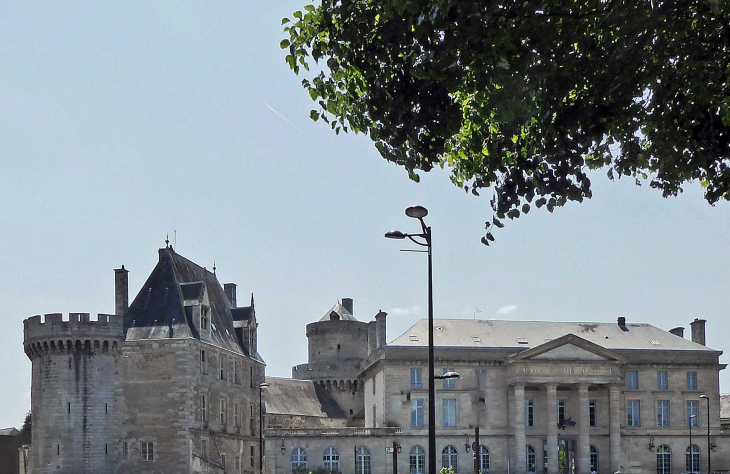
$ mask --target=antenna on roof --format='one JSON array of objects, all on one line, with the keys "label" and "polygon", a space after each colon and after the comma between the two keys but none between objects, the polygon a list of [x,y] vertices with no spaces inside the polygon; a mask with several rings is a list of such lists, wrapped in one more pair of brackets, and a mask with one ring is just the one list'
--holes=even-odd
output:
[{"label": "antenna on roof", "polygon": [[165,242],[166,244],[166,248],[169,248],[169,234],[170,233],[166,234],[166,238]]},{"label": "antenna on roof", "polygon": [[482,311],[478,308],[474,307],[476,308],[474,308],[475,310],[473,314],[473,319],[476,319],[476,313],[481,313]]},{"label": "antenna on roof", "polygon": [[216,272],[216,264],[214,259],[213,268],[212,266],[213,270],[214,275]]},{"label": "antenna on roof", "polygon": [[174,228],[174,247],[177,248],[176,239],[176,231]]}]

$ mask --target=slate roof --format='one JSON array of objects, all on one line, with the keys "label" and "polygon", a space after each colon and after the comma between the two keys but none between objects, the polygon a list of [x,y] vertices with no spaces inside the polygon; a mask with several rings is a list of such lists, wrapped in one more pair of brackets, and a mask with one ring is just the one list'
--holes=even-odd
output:
[{"label": "slate roof", "polygon": [[357,321],[357,319],[343,306],[338,302],[318,321],[327,321],[332,320],[332,313],[336,313],[338,315],[340,320],[344,320]]},{"label": "slate roof", "polygon": [[211,321],[211,344],[234,352],[243,354],[253,359],[263,362],[259,354],[248,354],[239,343],[234,328],[230,303],[215,274],[176,253],[171,247],[159,250],[159,261],[137,295],[124,316],[124,331],[127,340],[175,338],[200,338],[194,323],[186,314],[184,307],[184,299],[197,299],[206,290],[210,305]]},{"label": "slate roof", "polygon": [[[608,349],[615,350],[665,350],[722,353],[710,348],[672,334],[649,324],[626,324],[626,332],[616,323],[573,322],[485,320],[450,319],[436,319],[434,323],[434,346],[466,348],[503,348],[528,349],[568,334],[573,334]],[[387,346],[412,347],[426,346],[428,342],[428,320],[422,319]]]},{"label": "slate roof", "polygon": [[347,418],[345,412],[326,390],[314,381],[267,377],[266,382],[270,385],[264,392],[266,414],[307,416],[325,418]]},{"label": "slate roof", "polygon": [[18,436],[20,433],[16,428],[13,427],[9,428],[0,429],[0,436]]}]

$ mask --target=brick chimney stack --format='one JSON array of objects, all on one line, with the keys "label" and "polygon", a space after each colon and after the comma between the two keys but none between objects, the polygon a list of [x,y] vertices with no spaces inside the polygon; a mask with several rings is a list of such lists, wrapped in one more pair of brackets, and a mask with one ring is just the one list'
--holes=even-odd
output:
[{"label": "brick chimney stack", "polygon": [[123,264],[120,269],[114,269],[115,275],[115,314],[123,317],[128,308],[128,273]]},{"label": "brick chimney stack", "polygon": [[237,285],[234,283],[224,283],[224,291],[231,304],[231,308],[237,308]]},{"label": "brick chimney stack", "polygon": [[353,299],[351,298],[342,298],[342,305],[350,314],[354,316],[353,307]]},{"label": "brick chimney stack", "polygon": [[684,336],[684,327],[676,327],[674,328],[669,330],[670,333],[683,338]]},{"label": "brick chimney stack", "polygon": [[692,341],[701,345],[705,345],[705,326],[706,320],[702,319],[695,318],[695,320],[690,323],[691,329],[691,333]]}]

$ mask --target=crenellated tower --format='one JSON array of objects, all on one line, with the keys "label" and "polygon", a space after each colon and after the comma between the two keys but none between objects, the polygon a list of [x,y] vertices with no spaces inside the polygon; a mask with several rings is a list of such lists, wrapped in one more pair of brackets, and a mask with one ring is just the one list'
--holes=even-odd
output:
[{"label": "crenellated tower", "polygon": [[66,321],[60,313],[29,317],[24,322],[24,349],[32,364],[31,408],[33,415],[33,423],[30,473],[97,474],[114,472],[116,433],[116,413],[115,390],[117,386],[118,359],[123,337],[122,316],[101,314],[93,321],[88,313],[70,313]]}]

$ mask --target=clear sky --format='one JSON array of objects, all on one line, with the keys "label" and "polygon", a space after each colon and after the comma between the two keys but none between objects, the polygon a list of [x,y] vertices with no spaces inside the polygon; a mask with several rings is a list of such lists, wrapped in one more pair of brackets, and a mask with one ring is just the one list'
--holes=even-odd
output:
[{"label": "clear sky", "polygon": [[[177,230],[176,251],[209,269],[216,262],[220,281],[237,283],[241,302],[254,292],[260,325],[259,344],[269,375],[289,376],[291,365],[306,362],[305,324],[320,318],[341,297],[353,297],[355,317],[368,321],[381,309],[388,312],[389,341],[426,315],[426,261],[424,255],[397,252],[408,245],[382,238],[387,229],[417,230],[417,222],[403,216],[404,207],[416,203],[427,206],[434,235],[435,317],[615,322],[618,316],[668,329],[700,317],[708,319],[708,346],[728,351],[728,291],[730,287],[730,204],[706,205],[699,185],[688,186],[680,198],[664,200],[658,192],[627,179],[613,183],[595,174],[593,200],[548,212],[535,210],[496,233],[497,242],[488,248],[478,243],[490,213],[488,193],[478,199],[452,186],[443,170],[425,175],[420,184],[411,183],[403,170],[382,160],[366,136],[336,135],[325,125],[308,119],[313,103],[284,61],[282,21],[305,0],[261,2],[30,2],[8,0],[0,4],[0,324],[0,427],[19,426],[29,408],[30,364],[22,350],[22,320],[34,314],[57,312],[113,313],[113,270],[123,263],[130,272],[130,294],[135,295],[155,264],[166,234]],[[722,391],[730,391],[730,376],[722,375]]]}]

